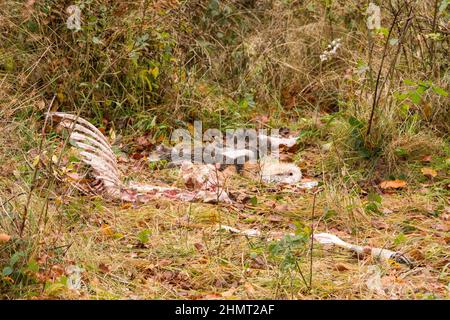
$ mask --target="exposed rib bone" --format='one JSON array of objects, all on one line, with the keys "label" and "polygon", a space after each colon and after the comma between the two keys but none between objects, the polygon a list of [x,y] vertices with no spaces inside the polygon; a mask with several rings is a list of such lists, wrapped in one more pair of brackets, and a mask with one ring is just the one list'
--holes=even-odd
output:
[{"label": "exposed rib bone", "polygon": [[78,124],[73,124],[67,121],[64,121],[60,123],[62,127],[67,128],[65,129],[71,130],[71,128],[73,128],[72,133],[80,133],[80,132],[90,137],[95,140],[99,143],[112,155],[113,155],[113,151],[108,143],[104,141],[104,136],[102,135],[101,137],[97,134],[89,130],[89,129]]},{"label": "exposed rib bone", "polygon": [[99,175],[105,176],[111,178],[111,180],[116,181],[118,186],[122,183],[118,174],[118,169],[114,167],[106,161],[100,156],[91,153],[87,151],[83,151],[79,154],[83,156],[82,161],[91,166],[94,171]]},{"label": "exposed rib bone", "polygon": [[62,119],[67,119],[71,120],[76,123],[83,125],[91,130],[92,133],[94,133],[94,136],[98,138],[103,141],[106,145],[106,146],[110,146],[108,142],[100,130],[99,130],[93,125],[89,122],[82,118],[81,117],[70,114],[59,112],[50,112],[49,115],[53,117],[58,117]]},{"label": "exposed rib bone", "polygon": [[146,202],[157,197],[163,197],[171,199],[178,199],[182,201],[194,201],[201,200],[204,202],[214,202],[218,201],[231,202],[226,192],[221,189],[217,184],[205,185],[203,189],[197,192],[181,190],[177,188],[156,186],[131,182],[126,186],[123,185],[118,167],[116,158],[107,140],[101,132],[91,124],[82,118],[69,114],[57,112],[48,114],[61,120],[60,125],[70,131],[69,139],[80,150],[81,160],[91,167],[93,176],[98,180],[102,182],[106,195],[112,198],[124,201],[137,202]]},{"label": "exposed rib bone", "polygon": [[71,139],[76,141],[77,143],[82,144],[80,143],[86,144],[83,142],[90,142],[91,147],[97,147],[101,149],[107,157],[110,163],[114,165],[118,164],[117,163],[114,155],[110,150],[106,148],[100,143],[96,140],[84,135],[80,134],[77,132],[73,132],[71,135]]}]

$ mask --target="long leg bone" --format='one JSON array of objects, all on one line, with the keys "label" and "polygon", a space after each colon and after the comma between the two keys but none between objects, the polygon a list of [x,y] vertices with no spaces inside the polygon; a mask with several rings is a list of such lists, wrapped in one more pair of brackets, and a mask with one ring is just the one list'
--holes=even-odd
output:
[{"label": "long leg bone", "polygon": [[354,252],[359,255],[370,255],[375,258],[381,260],[388,260],[390,259],[407,265],[412,267],[412,262],[400,252],[396,252],[383,248],[365,247],[351,244],[344,241],[332,234],[326,233],[319,233],[314,235],[314,239],[322,244],[332,244],[349,250]]}]

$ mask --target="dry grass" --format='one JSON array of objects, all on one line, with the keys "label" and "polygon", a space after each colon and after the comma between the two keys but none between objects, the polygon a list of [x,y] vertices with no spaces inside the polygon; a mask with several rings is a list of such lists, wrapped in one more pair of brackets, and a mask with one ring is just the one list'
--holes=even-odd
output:
[{"label": "dry grass", "polygon": [[[389,47],[382,65],[386,36],[367,33],[365,12],[358,1],[309,2],[307,6],[294,1],[217,1],[168,1],[122,1],[105,7],[105,0],[96,0],[82,10],[87,27],[77,35],[64,28],[66,2],[44,0],[31,7],[9,0],[0,2],[0,232],[13,236],[10,241],[0,244],[0,298],[137,299],[219,299],[408,299],[449,298],[449,194],[448,99],[429,88],[417,103],[397,96],[416,88],[403,80],[428,81],[448,92],[448,26],[445,13],[439,13],[434,24],[434,0],[408,2],[413,14],[412,24],[402,32],[409,18],[405,9],[393,29],[393,38],[405,40],[397,57],[395,44]],[[51,155],[58,154],[62,143],[50,126],[42,137],[43,113],[55,94],[54,111],[77,111],[108,133],[114,132],[120,141],[116,146],[125,158],[137,150],[137,138],[143,135],[155,144],[168,139],[171,128],[188,127],[193,120],[204,120],[204,126],[223,129],[237,126],[285,127],[301,132],[300,149],[294,158],[306,175],[323,182],[312,219],[313,193],[269,188],[237,176],[228,187],[235,194],[254,198],[232,206],[181,203],[162,200],[139,206],[106,202],[99,197],[84,196],[57,178]],[[349,242],[401,251],[415,260],[414,268],[357,258],[346,251],[314,245],[312,289],[306,286],[294,261],[309,280],[309,241],[292,243],[282,237],[294,232],[308,241],[312,225],[316,231],[335,233]],[[176,170],[150,171],[144,161],[131,160],[122,167],[126,175],[160,183],[179,184]],[[67,289],[68,267],[75,265],[84,269],[80,290]],[[334,59],[321,63],[319,56],[333,39],[342,38],[342,45]],[[379,188],[379,181],[396,178],[408,181],[405,189],[387,193]],[[222,224],[242,229],[257,228],[263,236],[248,238],[217,229]],[[367,134],[378,70],[384,85],[380,90],[371,133]],[[389,26],[397,7],[397,1],[382,4],[382,26]],[[429,179],[420,172],[423,167],[433,167],[438,176]],[[382,291],[369,285],[379,276]],[[373,193],[381,195],[381,202],[372,200]],[[67,156],[63,165],[71,165]]]},{"label": "dry grass", "polygon": [[[42,279],[46,286],[33,279],[26,288],[12,287],[3,297],[90,299],[205,299],[211,298],[232,299],[357,299],[385,298],[418,299],[447,297],[449,276],[448,263],[448,214],[439,213],[448,209],[447,199],[429,183],[424,186],[412,186],[403,191],[383,195],[378,213],[366,210],[367,198],[350,190],[326,186],[318,196],[314,221],[311,220],[312,192],[293,193],[289,190],[273,190],[255,185],[242,178],[236,178],[229,186],[234,193],[257,197],[257,204],[229,206],[177,202],[162,200],[136,207],[105,202],[97,197],[67,196],[67,192],[58,195],[50,204],[48,220],[44,229],[29,237],[34,254],[30,257],[41,265],[35,279]],[[311,291],[304,285],[296,268],[283,268],[284,255],[273,255],[270,248],[287,234],[297,231],[306,232],[313,223],[316,232],[331,232],[352,243],[386,248],[403,252],[416,262],[412,269],[395,263],[384,264],[368,259],[360,260],[346,251],[315,245],[313,252],[313,283]],[[80,290],[70,290],[58,284],[69,265],[76,265],[84,269]],[[291,249],[302,271],[308,276],[310,260],[307,247],[298,246]],[[255,228],[263,232],[261,237],[249,238],[218,229],[218,225],[229,225],[242,230]],[[367,284],[374,273],[380,273],[383,292],[370,290]],[[2,249],[20,246],[21,240],[16,238]],[[21,209],[20,197],[13,200],[13,208]],[[160,177],[165,180],[176,177],[173,173],[169,172]],[[148,230],[148,240],[139,240],[143,230]],[[157,181],[162,172],[154,172],[152,178]],[[33,207],[40,208],[40,199],[35,199]]]}]

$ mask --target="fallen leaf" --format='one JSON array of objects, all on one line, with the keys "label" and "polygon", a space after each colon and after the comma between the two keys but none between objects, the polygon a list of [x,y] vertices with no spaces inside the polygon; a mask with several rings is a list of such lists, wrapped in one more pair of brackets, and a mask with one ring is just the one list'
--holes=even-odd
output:
[{"label": "fallen leaf", "polygon": [[351,269],[351,268],[352,267],[347,264],[341,263],[337,263],[334,267],[335,270],[343,272],[341,271],[347,271]]},{"label": "fallen leaf", "polygon": [[434,224],[433,227],[435,230],[440,231],[446,232],[449,231],[449,226],[448,226],[444,224]]},{"label": "fallen leaf", "polygon": [[104,263],[100,263],[99,266],[98,265],[100,271],[104,273],[109,273],[111,270],[110,266],[109,266]]},{"label": "fallen leaf", "polygon": [[159,267],[165,267],[171,265],[173,263],[172,260],[168,259],[163,259],[159,261]]},{"label": "fallen leaf", "polygon": [[258,122],[262,124],[267,124],[269,121],[270,120],[268,116],[266,115],[259,115],[254,118],[254,121]]},{"label": "fallen leaf", "polygon": [[194,247],[199,251],[203,250],[203,245],[200,243],[194,243]]},{"label": "fallen leaf", "polygon": [[141,136],[137,138],[136,143],[141,146],[146,147],[151,145],[151,144],[148,139],[145,136]]},{"label": "fallen leaf", "polygon": [[208,300],[212,300],[223,299],[223,296],[219,293],[212,293],[204,295],[200,297],[199,298],[199,299]]},{"label": "fallen leaf", "polygon": [[124,209],[128,209],[132,207],[132,204],[130,203],[126,203],[122,204],[121,208]]},{"label": "fallen leaf", "polygon": [[0,243],[7,242],[11,239],[11,236],[8,235],[3,233],[0,233]]},{"label": "fallen leaf", "polygon": [[433,169],[428,167],[425,167],[421,169],[422,174],[430,178],[436,177],[437,176],[437,172]]},{"label": "fallen leaf", "polygon": [[380,183],[380,187],[383,189],[397,189],[405,187],[407,184],[407,182],[403,180],[386,180],[388,181],[383,181]]},{"label": "fallen leaf", "polygon": [[113,236],[114,234],[114,232],[110,226],[106,224],[102,224],[101,228],[100,229],[101,233],[106,236]]},{"label": "fallen leaf", "polygon": [[421,251],[417,249],[414,249],[409,252],[409,256],[410,256],[415,260],[420,261],[425,259],[425,258],[424,254]]},{"label": "fallen leaf", "polygon": [[[279,215],[271,215],[267,217],[267,220],[273,222],[281,222],[285,221],[285,218]],[[287,210],[288,209],[284,210],[287,211]],[[280,211],[283,212],[283,210]]]},{"label": "fallen leaf", "polygon": [[237,171],[235,166],[229,166],[225,168],[222,172],[225,178],[228,178],[232,176],[237,174]]},{"label": "fallen leaf", "polygon": [[[292,209],[289,205],[285,204],[280,204],[278,205],[277,205],[273,208],[275,212],[283,212],[281,213],[287,212],[292,210]],[[269,220],[274,221],[282,221],[282,219],[276,220],[271,220],[269,216]],[[276,216],[280,218],[282,217]]]},{"label": "fallen leaf", "polygon": [[143,158],[145,156],[141,153],[132,153],[130,157],[135,160],[139,160]]},{"label": "fallen leaf", "polygon": [[387,229],[389,228],[388,224],[383,221],[375,219],[372,219],[371,223],[374,228],[375,226],[375,228],[380,230],[381,229]]},{"label": "fallen leaf", "polygon": [[41,100],[37,101],[36,105],[39,110],[43,110],[46,106],[46,104],[44,100]]},{"label": "fallen leaf", "polygon": [[65,268],[63,266],[59,265],[54,265],[51,267],[51,271],[50,271],[53,276],[58,276],[56,277],[62,276],[65,272]]},{"label": "fallen leaf", "polygon": [[247,282],[247,283],[244,284],[244,287],[246,291],[249,295],[254,295],[256,291],[253,286],[252,284]]}]

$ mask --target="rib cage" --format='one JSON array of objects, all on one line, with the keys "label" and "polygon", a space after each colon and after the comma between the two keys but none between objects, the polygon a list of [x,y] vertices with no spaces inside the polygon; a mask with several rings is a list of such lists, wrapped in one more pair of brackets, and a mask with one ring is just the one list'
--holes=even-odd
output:
[{"label": "rib cage", "polygon": [[121,178],[122,176],[118,167],[117,161],[110,145],[105,137],[97,128],[87,121],[80,117],[70,114],[58,112],[50,112],[48,116],[59,120],[62,127],[68,130],[69,134],[69,140],[80,150],[81,160],[86,164],[91,167],[93,176],[102,183],[102,187],[97,185],[95,189],[103,190],[105,194],[111,198],[124,201],[137,202],[146,202],[153,198],[160,197],[190,201],[201,200],[205,202],[213,202],[218,201],[231,202],[227,194],[222,190],[219,195],[216,190],[210,190],[204,189],[197,192],[187,191],[176,188],[143,184],[132,181],[128,184],[124,185]]},{"label": "rib cage", "polygon": [[121,176],[118,167],[116,159],[110,146],[103,134],[94,126],[87,121],[74,115],[57,112],[48,113],[50,117],[60,119],[60,125],[64,128],[68,130],[70,134],[69,138],[72,143],[80,150],[81,160],[86,164],[92,168],[93,176],[97,179],[102,182],[105,193],[114,197],[120,196],[120,191],[122,187]]}]

